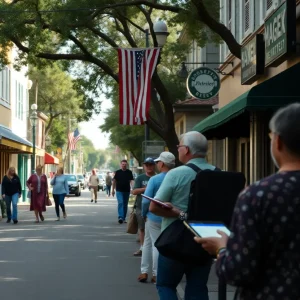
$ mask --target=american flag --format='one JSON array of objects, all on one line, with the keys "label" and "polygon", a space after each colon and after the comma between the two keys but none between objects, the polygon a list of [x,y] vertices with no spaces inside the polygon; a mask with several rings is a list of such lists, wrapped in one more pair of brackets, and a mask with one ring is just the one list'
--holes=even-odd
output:
[{"label": "american flag", "polygon": [[119,65],[119,97],[120,101],[119,110],[120,114],[119,118],[122,125],[139,125],[144,123],[149,118],[149,113],[151,93],[151,79],[157,64],[158,58],[159,58],[160,48],[132,49],[122,49],[118,49]]},{"label": "american flag", "polygon": [[74,132],[70,132],[68,136],[69,145],[69,149],[72,150],[76,150],[76,144],[80,138],[80,134],[78,130],[78,128],[76,128]]}]

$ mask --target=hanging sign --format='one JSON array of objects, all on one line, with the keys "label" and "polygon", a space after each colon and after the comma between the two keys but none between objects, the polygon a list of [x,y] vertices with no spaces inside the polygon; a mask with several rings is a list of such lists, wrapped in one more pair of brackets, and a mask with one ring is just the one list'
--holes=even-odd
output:
[{"label": "hanging sign", "polygon": [[192,71],[189,76],[187,80],[187,89],[190,95],[201,100],[206,100],[212,98],[218,94],[220,89],[220,79],[218,74],[215,70],[205,67],[201,67]]},{"label": "hanging sign", "polygon": [[242,46],[241,53],[241,84],[243,85],[252,84],[260,75],[264,74],[264,42],[262,34],[257,34],[246,44]]},{"label": "hanging sign", "polygon": [[268,17],[265,21],[265,66],[271,66],[275,67],[282,63],[290,54],[296,52],[296,0],[288,0],[283,3],[275,10],[273,14]]}]

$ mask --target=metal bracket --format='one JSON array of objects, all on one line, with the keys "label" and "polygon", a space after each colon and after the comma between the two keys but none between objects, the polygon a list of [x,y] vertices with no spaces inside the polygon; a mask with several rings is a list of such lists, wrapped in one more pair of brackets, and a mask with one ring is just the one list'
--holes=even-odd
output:
[{"label": "metal bracket", "polygon": [[[231,65],[233,68],[234,62],[232,61],[230,62],[182,62],[182,67],[178,74],[179,74],[180,77],[187,75],[188,71],[186,67],[186,65],[191,64],[204,65],[202,66],[213,64],[217,64],[222,65],[220,64],[227,65]],[[233,72],[227,73],[222,71],[218,68],[214,68],[214,70],[218,73],[222,75],[229,75],[233,77],[234,77],[234,73]]]}]

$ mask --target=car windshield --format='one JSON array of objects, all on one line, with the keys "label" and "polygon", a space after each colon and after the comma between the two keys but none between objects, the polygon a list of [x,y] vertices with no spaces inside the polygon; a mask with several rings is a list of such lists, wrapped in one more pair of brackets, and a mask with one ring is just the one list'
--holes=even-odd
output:
[{"label": "car windshield", "polygon": [[76,176],[74,175],[64,175],[67,177],[67,181],[76,181]]},{"label": "car windshield", "polygon": [[83,175],[77,175],[77,178],[80,179],[84,179]]}]

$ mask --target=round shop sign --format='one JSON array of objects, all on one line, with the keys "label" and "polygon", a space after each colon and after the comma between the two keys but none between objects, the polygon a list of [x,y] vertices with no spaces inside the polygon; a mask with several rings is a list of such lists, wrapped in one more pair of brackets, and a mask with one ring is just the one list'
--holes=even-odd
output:
[{"label": "round shop sign", "polygon": [[206,100],[211,98],[217,95],[220,89],[220,79],[217,73],[217,72],[212,69],[205,67],[201,67],[192,71],[189,76],[187,80],[187,88],[190,95],[194,97],[202,100]]}]

